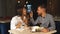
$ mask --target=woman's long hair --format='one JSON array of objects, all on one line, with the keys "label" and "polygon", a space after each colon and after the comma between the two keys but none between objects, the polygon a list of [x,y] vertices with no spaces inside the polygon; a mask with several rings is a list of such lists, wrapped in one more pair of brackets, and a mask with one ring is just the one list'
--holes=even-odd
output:
[{"label": "woman's long hair", "polygon": [[17,9],[17,14],[18,16],[22,16],[22,14],[23,8],[21,7]]},{"label": "woman's long hair", "polygon": [[[19,8],[17,11],[19,17],[20,15],[22,20],[23,20],[23,16],[24,18],[23,13],[23,9],[27,9],[24,7]],[[27,19],[28,21],[28,18],[27,11],[25,16]]]}]

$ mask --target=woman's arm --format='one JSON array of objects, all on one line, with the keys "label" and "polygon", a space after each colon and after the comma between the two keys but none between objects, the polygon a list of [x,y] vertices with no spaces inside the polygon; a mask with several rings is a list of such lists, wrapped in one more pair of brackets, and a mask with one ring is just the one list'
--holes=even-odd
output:
[{"label": "woman's arm", "polygon": [[16,22],[15,18],[12,18],[10,25],[11,30],[12,29],[16,29],[16,25],[15,27],[17,20]]}]

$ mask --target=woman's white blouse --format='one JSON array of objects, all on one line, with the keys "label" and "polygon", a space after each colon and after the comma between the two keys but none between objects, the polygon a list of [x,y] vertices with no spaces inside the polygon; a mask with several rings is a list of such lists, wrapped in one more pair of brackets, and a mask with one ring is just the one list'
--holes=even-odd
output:
[{"label": "woman's white blouse", "polygon": [[10,29],[16,29],[16,28],[15,24],[16,26],[18,22],[21,22],[23,26],[24,25],[25,25],[25,22],[24,24],[22,20],[21,17],[15,16],[14,16],[11,21],[10,25]]}]

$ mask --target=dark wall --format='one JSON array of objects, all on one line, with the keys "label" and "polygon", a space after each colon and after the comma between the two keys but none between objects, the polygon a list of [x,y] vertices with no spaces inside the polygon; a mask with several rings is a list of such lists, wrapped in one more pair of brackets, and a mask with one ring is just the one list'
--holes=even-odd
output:
[{"label": "dark wall", "polygon": [[6,14],[5,15],[6,11],[6,0],[0,0],[0,17],[4,17]]},{"label": "dark wall", "polygon": [[[16,15],[16,0],[0,0],[0,17],[11,16],[12,16]],[[50,6],[54,7],[50,9],[53,11],[48,12],[54,15],[55,16],[60,16],[60,7],[59,9],[60,5],[60,1],[59,3],[60,0],[54,0],[56,1],[52,1],[52,5]],[[35,0],[28,0],[32,2],[30,3],[34,6],[32,6],[35,12],[37,10],[35,10],[38,4],[45,4],[45,6],[47,1],[48,2],[50,1],[44,0],[37,0],[39,1]],[[47,3],[48,5],[49,7],[49,4]],[[54,4],[55,4],[55,5],[54,6]],[[54,8],[54,9],[53,10],[53,8]]]},{"label": "dark wall", "polygon": [[50,13],[54,16],[56,16],[60,17],[60,5],[59,7],[60,3],[60,0],[47,0],[47,3],[48,13]]},{"label": "dark wall", "polygon": [[16,13],[16,0],[0,0],[0,17],[12,16],[14,16]]}]

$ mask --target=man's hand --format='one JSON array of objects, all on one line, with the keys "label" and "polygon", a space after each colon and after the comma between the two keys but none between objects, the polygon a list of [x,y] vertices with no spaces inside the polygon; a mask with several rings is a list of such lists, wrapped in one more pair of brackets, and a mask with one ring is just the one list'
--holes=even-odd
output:
[{"label": "man's hand", "polygon": [[49,32],[49,29],[45,28],[41,30],[41,32],[45,32],[45,33]]},{"label": "man's hand", "polygon": [[31,12],[30,15],[30,17],[33,17],[33,12]]}]

